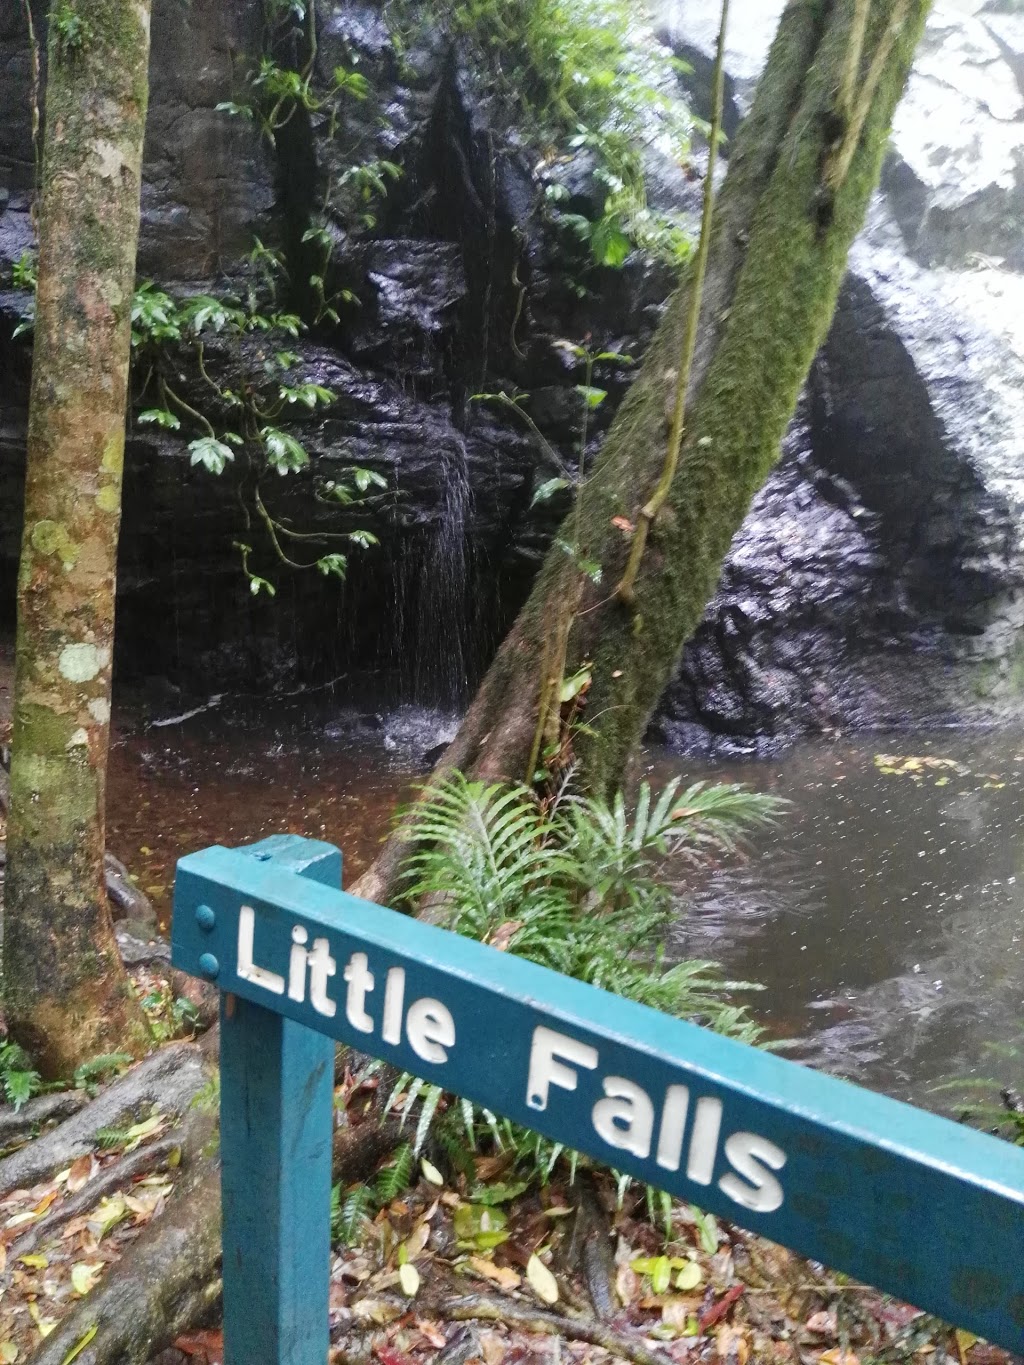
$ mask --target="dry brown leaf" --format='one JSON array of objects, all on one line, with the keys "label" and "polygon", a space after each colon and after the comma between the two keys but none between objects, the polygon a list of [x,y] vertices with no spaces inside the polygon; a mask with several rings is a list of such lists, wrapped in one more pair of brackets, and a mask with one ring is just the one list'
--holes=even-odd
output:
[{"label": "dry brown leaf", "polygon": [[439,1350],[444,1348],[448,1341],[438,1323],[422,1319],[416,1319],[415,1326],[432,1347]]},{"label": "dry brown leaf", "polygon": [[[736,1327],[726,1324],[718,1329],[716,1336],[716,1349],[719,1359],[739,1365],[747,1365],[749,1354],[749,1345],[745,1335]],[[855,1361],[848,1364],[855,1365]]]},{"label": "dry brown leaf", "polygon": [[73,1194],[79,1192],[92,1177],[98,1167],[93,1154],[89,1153],[76,1160],[69,1169],[67,1177],[67,1187],[68,1193]]},{"label": "dry brown leaf", "polygon": [[505,1289],[513,1289],[518,1288],[521,1282],[520,1276],[509,1267],[499,1267],[492,1261],[486,1258],[478,1256],[470,1256],[468,1263],[475,1273]]},{"label": "dry brown leaf", "polygon": [[859,1357],[854,1353],[839,1347],[834,1347],[822,1353],[818,1359],[820,1365],[860,1365]]},{"label": "dry brown leaf", "polygon": [[507,1344],[497,1333],[491,1330],[481,1332],[479,1338],[482,1357],[485,1365],[502,1365],[506,1358]]},{"label": "dry brown leaf", "polygon": [[641,1283],[640,1278],[627,1263],[617,1268],[615,1283],[616,1291],[620,1301],[625,1306],[630,1305],[639,1295]]},{"label": "dry brown leaf", "polygon": [[822,1310],[811,1315],[805,1324],[806,1330],[817,1335],[836,1336],[838,1329],[837,1314],[833,1312]]},{"label": "dry brown leaf", "polygon": [[500,924],[488,940],[488,946],[500,951],[506,951],[512,938],[524,925],[525,921],[508,921]]}]

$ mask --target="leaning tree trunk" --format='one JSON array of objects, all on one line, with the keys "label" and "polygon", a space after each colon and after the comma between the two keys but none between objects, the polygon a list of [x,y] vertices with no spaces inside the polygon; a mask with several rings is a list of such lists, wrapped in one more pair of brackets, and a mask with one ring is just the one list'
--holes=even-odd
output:
[{"label": "leaning tree trunk", "polygon": [[47,1074],[64,1074],[85,1058],[113,1050],[139,1051],[146,1043],[145,1024],[120,962],[103,885],[105,776],[109,728],[116,555],[120,516],[131,311],[139,220],[140,176],[148,87],[150,0],[54,0],[50,13],[45,137],[39,215],[40,250],[19,601],[3,961],[5,1007],[9,1025]]},{"label": "leaning tree trunk", "polygon": [[[588,664],[592,672],[586,728],[576,747],[590,789],[606,792],[616,786],[717,583],[730,543],[774,464],[811,363],[830,325],[848,253],[877,183],[892,121],[929,8],[929,0],[789,0],[750,114],[737,132],[715,213],[697,346],[687,393],[688,426],[670,496],[654,522],[629,601],[615,591],[629,556],[631,531],[659,481],[668,444],[689,295],[685,284],[673,300],[587,484],[555,545],[575,544],[578,558],[602,565],[597,585],[573,567],[576,583],[568,585],[565,549],[551,550],[529,599],[484,680],[442,767],[458,767],[482,777],[526,779],[550,659],[563,656],[549,645],[569,599],[576,600],[564,658],[567,675]],[[394,837],[359,886],[360,893],[377,901],[394,897],[402,844]]]}]

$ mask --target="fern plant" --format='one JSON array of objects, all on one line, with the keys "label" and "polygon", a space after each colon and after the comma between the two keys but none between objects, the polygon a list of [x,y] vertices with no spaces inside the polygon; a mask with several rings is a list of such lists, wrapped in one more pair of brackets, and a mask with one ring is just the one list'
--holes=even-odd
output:
[{"label": "fern plant", "polygon": [[738,786],[695,784],[684,791],[677,778],[655,798],[648,783],[641,785],[635,811],[629,815],[621,793],[611,802],[565,795],[547,805],[525,787],[471,782],[457,772],[431,790],[402,834],[414,846],[406,862],[407,896],[440,904],[449,929],[506,949],[556,971],[669,1013],[696,1020],[747,1041],[756,1041],[760,1030],[728,996],[749,983],[724,982],[712,964],[693,960],[667,965],[660,944],[674,915],[671,891],[655,875],[658,864],[670,856],[696,862],[711,855],[736,851],[744,832],[774,820],[781,803]]},{"label": "fern plant", "polygon": [[373,1184],[361,1182],[344,1191],[339,1183],[333,1186],[331,1196],[331,1219],[332,1235],[335,1240],[350,1245],[357,1241],[367,1221],[401,1194],[410,1185],[414,1164],[413,1148],[407,1142],[397,1150],[390,1162],[379,1171]]},{"label": "fern plant", "polygon": [[[691,960],[668,965],[660,945],[675,913],[670,890],[656,877],[659,865],[669,856],[698,863],[712,855],[735,852],[746,832],[774,821],[784,803],[737,786],[693,785],[684,790],[677,779],[656,795],[644,782],[631,815],[621,794],[610,802],[564,794],[548,803],[523,786],[472,782],[455,772],[429,791],[402,832],[413,847],[404,869],[410,899],[428,898],[440,908],[447,927],[588,983],[753,1044],[761,1040],[761,1029],[731,994],[751,984],[723,980],[712,963]],[[451,1124],[460,1123],[471,1151],[484,1140],[515,1154],[517,1166],[531,1179],[547,1180],[563,1154],[573,1179],[578,1156],[562,1146],[464,1100],[447,1106],[441,1088],[404,1074],[393,1089],[388,1109],[402,1096],[402,1122],[420,1105],[411,1149],[418,1154],[439,1113],[438,1138],[449,1153],[457,1147]],[[652,1221],[665,1216],[661,1194],[647,1192]],[[619,1177],[620,1198],[630,1178]]]}]

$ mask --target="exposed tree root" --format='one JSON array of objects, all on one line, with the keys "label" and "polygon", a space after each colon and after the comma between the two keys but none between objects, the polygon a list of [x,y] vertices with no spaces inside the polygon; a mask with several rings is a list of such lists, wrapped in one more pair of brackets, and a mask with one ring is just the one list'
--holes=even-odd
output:
[{"label": "exposed tree root", "polygon": [[28,1101],[20,1109],[4,1108],[0,1113],[0,1148],[6,1147],[50,1121],[66,1119],[75,1114],[89,1102],[87,1094],[82,1089],[41,1095]]},{"label": "exposed tree root", "polygon": [[[219,1165],[208,1150],[216,1128],[213,1114],[193,1108],[178,1139],[183,1151],[183,1174],[165,1212],[147,1226],[125,1258],[39,1348],[28,1365],[62,1365],[67,1355],[96,1327],[95,1333],[76,1358],[77,1365],[142,1365],[216,1308],[220,1293],[219,1268],[221,1245]],[[333,1177],[345,1186],[363,1178],[403,1139],[397,1121],[378,1124],[375,1120],[353,1129],[340,1129],[334,1141]],[[86,1188],[96,1193],[96,1181]]]},{"label": "exposed tree root", "polygon": [[570,1317],[497,1296],[472,1294],[450,1296],[429,1301],[429,1312],[449,1321],[491,1321],[534,1334],[557,1336],[567,1340],[579,1340],[602,1348],[614,1355],[638,1365],[666,1365],[666,1357],[590,1318]]},{"label": "exposed tree root", "polygon": [[0,1197],[17,1188],[30,1187],[93,1149],[97,1132],[105,1128],[117,1127],[130,1115],[134,1121],[143,1106],[159,1104],[164,1113],[182,1114],[206,1082],[200,1051],[195,1044],[180,1043],[165,1047],[117,1080],[95,1100],[52,1131],[0,1161]]},{"label": "exposed tree root", "polygon": [[12,1263],[48,1239],[56,1229],[81,1214],[89,1211],[102,1199],[127,1185],[137,1176],[163,1168],[169,1164],[169,1157],[181,1150],[181,1135],[167,1137],[138,1149],[110,1166],[90,1181],[74,1195],[64,1200],[30,1228],[8,1251],[8,1265]]},{"label": "exposed tree root", "polygon": [[30,1365],[61,1365],[80,1344],[86,1343],[74,1358],[82,1365],[140,1365],[215,1308],[219,1295],[220,1207],[217,1184],[218,1166],[205,1152],[215,1132],[215,1115],[206,1109],[191,1109],[182,1132],[183,1171],[174,1194],[163,1214],[147,1226],[127,1254],[30,1357]]},{"label": "exposed tree root", "polygon": [[614,1287],[615,1271],[614,1259],[609,1241],[610,1227],[608,1218],[601,1205],[591,1172],[579,1171],[576,1180],[578,1203],[571,1241],[568,1250],[568,1260],[581,1271],[590,1300],[599,1319],[609,1322],[618,1312]]}]

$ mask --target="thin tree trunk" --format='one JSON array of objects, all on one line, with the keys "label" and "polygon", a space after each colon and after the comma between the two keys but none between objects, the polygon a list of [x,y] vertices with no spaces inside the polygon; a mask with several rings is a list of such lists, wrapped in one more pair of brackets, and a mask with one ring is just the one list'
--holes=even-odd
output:
[{"label": "thin tree trunk", "polygon": [[[566,653],[567,675],[588,663],[593,674],[584,732],[576,742],[583,777],[593,791],[608,792],[622,781],[625,767],[716,587],[725,556],[754,496],[772,469],[811,363],[831,322],[848,254],[878,180],[892,120],[929,7],[929,0],[871,0],[865,16],[863,0],[789,0],[750,114],[738,130],[716,208],[698,340],[687,396],[688,429],[669,498],[654,521],[629,605],[614,596],[631,548],[622,522],[633,523],[656,487],[668,443],[688,294],[685,285],[676,295],[610,432],[582,500],[558,539],[580,538],[579,556],[604,568],[600,583],[585,582]],[[535,730],[544,643],[564,594],[565,551],[550,552],[528,601],[482,684],[444,764],[485,778],[521,778]],[[402,846],[393,838],[357,889],[371,900],[394,899]]]},{"label": "thin tree trunk", "polygon": [[60,1074],[97,1052],[144,1049],[147,1029],[117,955],[103,878],[105,778],[109,725],[117,539],[119,530],[131,311],[139,219],[140,175],[147,100],[150,0],[60,0],[50,12],[45,132],[39,217],[40,251],[19,603],[3,966],[8,1024],[47,1074]]}]

